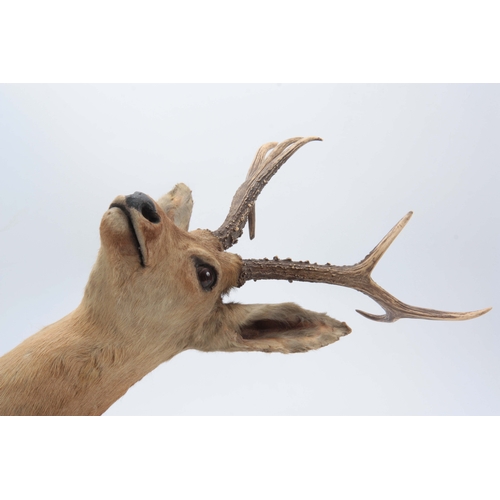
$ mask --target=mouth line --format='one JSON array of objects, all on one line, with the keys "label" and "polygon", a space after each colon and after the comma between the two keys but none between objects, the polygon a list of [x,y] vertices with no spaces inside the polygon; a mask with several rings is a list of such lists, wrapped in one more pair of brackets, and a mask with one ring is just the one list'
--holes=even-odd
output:
[{"label": "mouth line", "polygon": [[136,247],[138,251],[140,262],[141,267],[145,267],[144,256],[142,250],[132,219],[129,209],[124,205],[117,203],[112,203],[109,207],[109,209],[113,208],[117,208],[121,210],[125,215],[127,219],[131,234],[133,238]]}]

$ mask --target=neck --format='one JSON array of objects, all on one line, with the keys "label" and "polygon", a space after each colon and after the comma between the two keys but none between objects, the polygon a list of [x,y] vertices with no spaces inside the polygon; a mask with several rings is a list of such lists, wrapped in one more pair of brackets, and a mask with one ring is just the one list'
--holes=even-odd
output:
[{"label": "neck", "polygon": [[0,415],[101,415],[133,385],[162,362],[168,360],[181,350],[166,353],[155,346],[142,345],[136,336],[127,335],[114,326],[101,323],[82,303],[75,311],[29,338],[0,359]]}]

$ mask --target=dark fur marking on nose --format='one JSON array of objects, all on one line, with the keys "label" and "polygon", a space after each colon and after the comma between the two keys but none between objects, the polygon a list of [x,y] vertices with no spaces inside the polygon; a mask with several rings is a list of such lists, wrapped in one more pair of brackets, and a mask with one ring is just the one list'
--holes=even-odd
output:
[{"label": "dark fur marking on nose", "polygon": [[136,192],[132,194],[125,197],[125,200],[128,207],[133,208],[140,212],[144,218],[151,222],[156,224],[160,222],[160,217],[157,212],[155,205],[152,199],[147,195],[141,192]]}]

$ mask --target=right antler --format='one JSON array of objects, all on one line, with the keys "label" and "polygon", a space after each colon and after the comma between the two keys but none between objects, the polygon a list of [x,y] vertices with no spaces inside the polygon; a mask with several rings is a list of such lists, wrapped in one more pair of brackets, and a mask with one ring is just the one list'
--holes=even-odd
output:
[{"label": "right antler", "polygon": [[[306,262],[295,262],[290,259],[281,260],[276,257],[272,260],[244,259],[238,286],[242,286],[246,281],[255,280],[272,279],[334,284],[355,289],[371,297],[387,312],[383,315],[376,315],[357,310],[360,314],[375,321],[392,322],[402,318],[414,318],[434,320],[465,320],[475,318],[488,312],[491,308],[462,313],[448,312],[410,306],[400,301],[377,284],[371,277],[371,273],[379,260],[412,216],[410,211],[360,263],[350,266],[319,265]],[[269,180],[294,152],[308,142],[321,139],[316,136],[306,138],[293,138],[279,144],[270,142],[259,149],[245,180],[234,196],[228,216],[222,226],[215,233],[225,250],[233,245],[241,234],[248,219],[250,223],[250,237],[253,238],[255,229],[255,200]]]},{"label": "right antler", "polygon": [[304,138],[299,137],[289,139],[279,144],[275,142],[267,143],[260,147],[248,172],[246,180],[239,188],[233,198],[229,212],[223,224],[213,234],[218,237],[225,250],[235,244],[242,233],[247,220],[249,221],[250,235],[251,240],[255,235],[255,201],[264,187],[284,163],[303,145],[311,141],[322,140],[318,137],[310,137]]}]

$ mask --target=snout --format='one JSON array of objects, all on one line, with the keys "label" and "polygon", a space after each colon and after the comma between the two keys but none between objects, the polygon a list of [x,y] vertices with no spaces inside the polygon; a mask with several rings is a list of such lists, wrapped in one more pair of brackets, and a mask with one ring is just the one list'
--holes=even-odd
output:
[{"label": "snout", "polygon": [[145,218],[149,221],[156,224],[160,222],[160,217],[156,209],[155,203],[153,201],[149,196],[141,192],[136,191],[132,194],[125,197],[125,202],[127,207],[132,208],[138,211]]},{"label": "snout", "polygon": [[[138,252],[141,266],[145,268],[149,260],[149,253],[148,246],[152,241],[156,239],[161,232],[161,217],[156,208],[155,202],[147,195],[141,192],[136,192],[128,196],[119,195],[110,205],[110,209],[105,216],[105,226],[114,239],[121,238],[126,232],[131,238],[131,242]],[[121,240],[119,244],[115,244],[115,248],[122,248],[125,243]],[[125,216],[128,227],[123,228],[123,216]],[[112,209],[119,209],[118,211]]]}]

